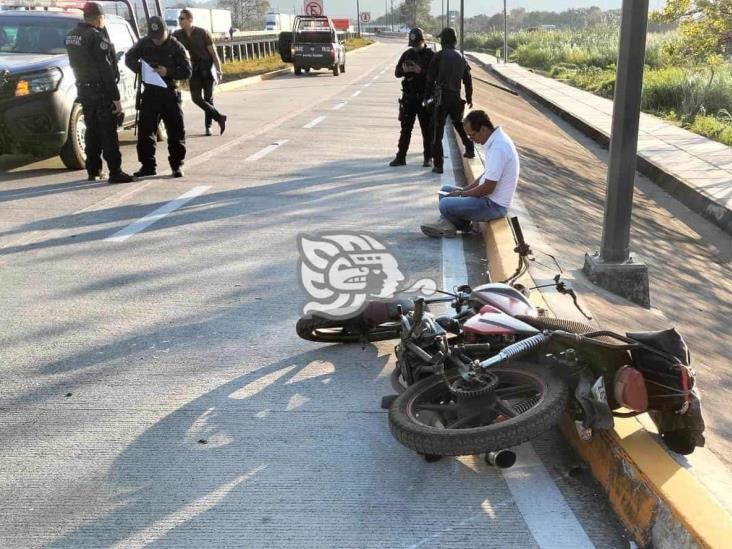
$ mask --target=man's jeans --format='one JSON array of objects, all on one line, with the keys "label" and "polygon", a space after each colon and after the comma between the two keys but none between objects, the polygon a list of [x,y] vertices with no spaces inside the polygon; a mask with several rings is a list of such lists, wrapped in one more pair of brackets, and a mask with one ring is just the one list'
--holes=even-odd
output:
[{"label": "man's jeans", "polygon": [[[465,231],[470,230],[470,221],[487,221],[505,216],[507,212],[507,208],[497,204],[486,197],[448,197],[439,195],[439,209],[442,216],[454,224],[458,230]],[[447,185],[442,187],[441,191],[446,192],[451,192],[460,188],[458,187]]]}]

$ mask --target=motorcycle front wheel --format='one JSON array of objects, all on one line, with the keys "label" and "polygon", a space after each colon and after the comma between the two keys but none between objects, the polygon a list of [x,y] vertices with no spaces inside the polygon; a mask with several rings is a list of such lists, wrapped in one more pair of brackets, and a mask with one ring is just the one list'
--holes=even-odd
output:
[{"label": "motorcycle front wheel", "polygon": [[445,382],[454,383],[461,375],[455,370],[446,372],[445,378],[438,375],[431,376],[410,386],[394,400],[389,411],[389,423],[392,434],[403,445],[421,454],[443,456],[471,455],[500,450],[516,446],[532,439],[551,428],[558,420],[567,405],[568,386],[546,367],[527,363],[512,363],[506,367],[488,370],[498,378],[494,391],[476,396],[458,398]]},{"label": "motorcycle front wheel", "polygon": [[314,315],[298,319],[296,330],[299,337],[310,341],[330,343],[354,343],[366,341],[372,342],[399,338],[400,322],[386,322],[369,329],[364,333],[358,329],[357,324],[353,319],[329,319]]}]

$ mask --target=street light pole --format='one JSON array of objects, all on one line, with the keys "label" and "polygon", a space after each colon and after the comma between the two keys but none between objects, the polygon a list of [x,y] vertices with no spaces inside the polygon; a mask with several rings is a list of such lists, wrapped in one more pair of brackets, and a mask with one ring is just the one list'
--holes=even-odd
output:
[{"label": "street light pole", "polygon": [[441,27],[444,28],[445,26],[445,0],[442,0],[442,4],[441,23]]},{"label": "street light pole", "polygon": [[503,1],[504,8],[503,12],[504,16],[504,41],[503,56],[504,64],[507,64],[508,56],[508,40],[507,17],[507,0]]},{"label": "street light pole", "polygon": [[390,26],[392,33],[394,30],[394,5],[393,7],[394,0],[391,0],[391,5],[390,22],[391,28]]},{"label": "street light pole", "polygon": [[447,22],[446,27],[450,27],[450,0],[446,0],[446,5],[447,11],[446,9],[447,17]]},{"label": "street light pole", "polygon": [[359,0],[356,0],[357,10],[357,35],[360,39],[361,35],[361,30],[360,11]]},{"label": "street light pole", "polygon": [[464,52],[464,0],[460,0],[460,51],[462,55]]},{"label": "street light pole", "polygon": [[629,245],[631,217],[637,156],[637,147],[646,40],[649,0],[623,0],[621,18],[621,25],[609,153],[607,188],[601,246],[599,255],[585,255],[584,271],[592,281],[600,286],[646,307],[650,306],[648,274],[646,265],[632,260]]}]

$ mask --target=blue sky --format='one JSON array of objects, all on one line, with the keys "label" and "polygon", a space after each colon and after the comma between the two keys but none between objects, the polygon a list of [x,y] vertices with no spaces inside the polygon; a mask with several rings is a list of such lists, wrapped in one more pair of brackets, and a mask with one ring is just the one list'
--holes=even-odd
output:
[{"label": "blue sky", "polygon": [[[535,10],[548,11],[562,11],[566,9],[597,6],[603,9],[613,9],[621,6],[623,0],[508,0],[508,9],[523,7],[529,11]],[[325,14],[335,17],[356,17],[356,0],[323,0]],[[502,10],[503,0],[464,0],[466,16],[471,16],[483,13],[491,15]],[[359,0],[361,11],[370,11],[373,18],[383,15],[385,8],[385,0]],[[282,11],[292,11],[293,7],[298,7],[302,6],[302,1],[292,0],[270,0],[270,4],[274,7],[278,7]],[[432,0],[432,15],[437,15],[441,13],[441,0]],[[651,9],[658,9],[664,4],[664,0],[649,0]],[[450,5],[451,10],[459,8],[459,0],[451,0]],[[393,5],[397,6],[399,2],[395,0]]]}]

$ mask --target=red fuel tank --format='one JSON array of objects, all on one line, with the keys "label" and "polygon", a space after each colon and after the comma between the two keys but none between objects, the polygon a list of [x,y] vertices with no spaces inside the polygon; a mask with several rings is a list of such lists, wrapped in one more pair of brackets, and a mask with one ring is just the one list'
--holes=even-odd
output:
[{"label": "red fuel tank", "polygon": [[521,292],[506,284],[500,283],[489,283],[474,288],[470,294],[469,303],[475,311],[479,311],[486,305],[490,305],[512,316],[519,315],[537,317],[538,311]]}]

